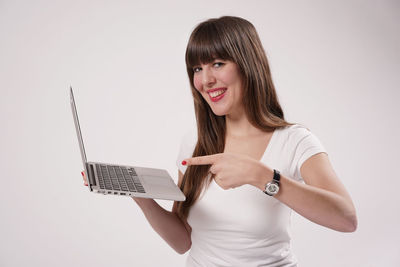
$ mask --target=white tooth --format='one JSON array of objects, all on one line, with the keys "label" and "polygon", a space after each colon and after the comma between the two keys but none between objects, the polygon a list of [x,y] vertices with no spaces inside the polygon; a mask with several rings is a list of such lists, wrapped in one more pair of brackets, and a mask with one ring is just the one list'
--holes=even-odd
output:
[{"label": "white tooth", "polygon": [[215,97],[221,95],[223,93],[224,93],[225,90],[218,90],[220,91],[212,92],[211,91],[210,96],[214,98]]}]

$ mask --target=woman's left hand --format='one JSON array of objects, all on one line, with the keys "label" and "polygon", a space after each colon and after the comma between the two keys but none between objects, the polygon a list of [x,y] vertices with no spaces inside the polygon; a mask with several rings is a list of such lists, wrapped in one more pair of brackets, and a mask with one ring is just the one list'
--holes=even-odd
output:
[{"label": "woman's left hand", "polygon": [[228,189],[238,187],[247,184],[255,185],[259,184],[260,175],[265,167],[262,163],[246,155],[229,153],[220,153],[211,155],[196,157],[185,159],[182,163],[182,165],[185,161],[188,166],[193,165],[211,165],[210,172],[214,175],[214,179],[219,186],[224,189]]}]

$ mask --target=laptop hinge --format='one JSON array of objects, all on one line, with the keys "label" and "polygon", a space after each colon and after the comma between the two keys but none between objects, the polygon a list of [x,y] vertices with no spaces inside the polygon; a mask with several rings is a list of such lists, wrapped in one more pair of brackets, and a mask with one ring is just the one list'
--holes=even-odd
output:
[{"label": "laptop hinge", "polygon": [[97,185],[96,182],[94,170],[93,164],[91,164],[87,163],[87,169],[89,173],[89,176],[88,174],[90,185],[95,186]]}]

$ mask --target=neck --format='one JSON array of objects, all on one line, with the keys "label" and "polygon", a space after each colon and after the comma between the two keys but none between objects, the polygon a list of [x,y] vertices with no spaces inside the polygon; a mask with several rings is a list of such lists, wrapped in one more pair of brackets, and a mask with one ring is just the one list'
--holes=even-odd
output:
[{"label": "neck", "polygon": [[265,132],[253,126],[248,119],[244,111],[240,113],[232,114],[227,115],[225,119],[226,119],[226,133],[227,137],[247,137],[259,135]]}]

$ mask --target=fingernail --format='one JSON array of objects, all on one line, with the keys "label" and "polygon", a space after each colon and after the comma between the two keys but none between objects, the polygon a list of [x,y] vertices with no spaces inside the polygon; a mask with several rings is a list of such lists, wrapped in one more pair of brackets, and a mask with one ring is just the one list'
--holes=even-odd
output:
[{"label": "fingernail", "polygon": [[184,159],[182,162],[182,165],[186,165],[187,163]]},{"label": "fingernail", "polygon": [[84,176],[84,172],[82,170],[81,175]]},{"label": "fingernail", "polygon": [[88,186],[88,184],[86,183],[83,184],[86,186]]}]

